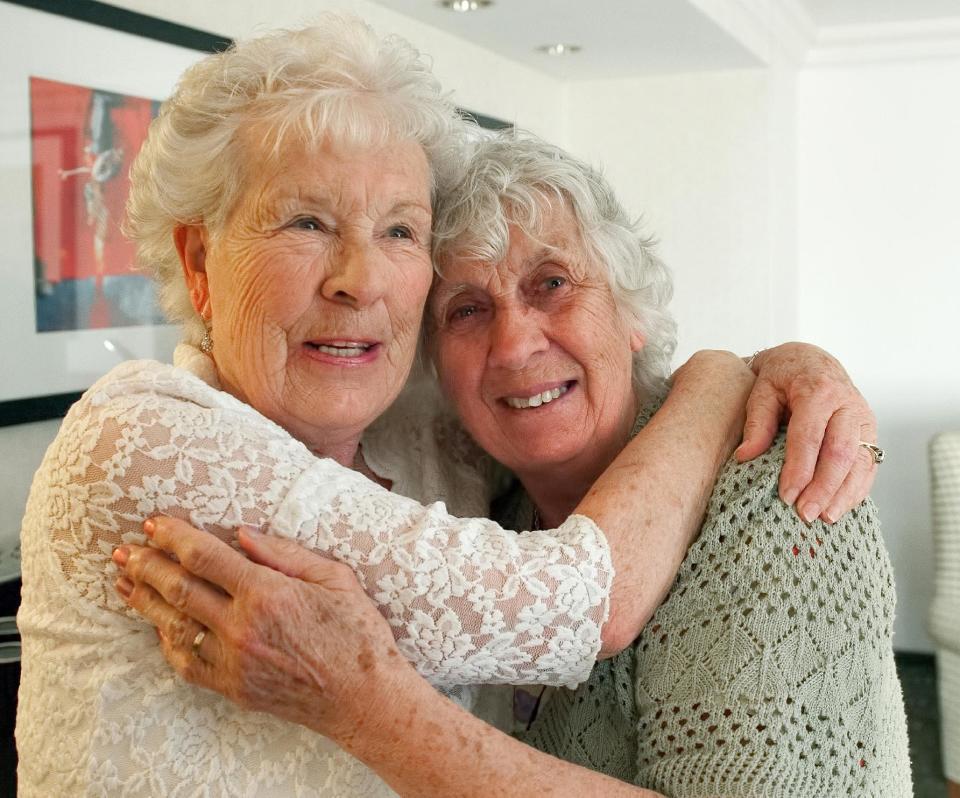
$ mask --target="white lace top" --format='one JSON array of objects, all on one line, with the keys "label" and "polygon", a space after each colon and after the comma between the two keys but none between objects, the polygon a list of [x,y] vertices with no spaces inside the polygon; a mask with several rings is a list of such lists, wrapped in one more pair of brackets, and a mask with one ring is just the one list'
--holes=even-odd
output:
[{"label": "white lace top", "polygon": [[23,598],[18,620],[23,637],[23,666],[17,722],[20,796],[372,796],[392,794],[376,776],[321,736],[268,715],[244,712],[218,695],[183,683],[163,660],[153,630],[125,606],[112,587],[117,575],[109,555],[122,542],[143,542],[141,520],[154,513],[176,514],[226,539],[242,523],[262,526],[350,564],[393,628],[402,653],[436,686],[503,682],[576,683],[587,678],[600,646],[599,629],[607,614],[612,568],[605,539],[590,519],[575,515],[556,531],[514,534],[485,519],[460,520],[449,514],[485,515],[490,493],[474,447],[431,403],[409,397],[363,440],[366,461],[399,491],[432,504],[426,506],[381,488],[331,460],[320,459],[257,411],[217,389],[210,361],[196,350],[180,347],[176,367],[145,361],[122,364],[91,388],[69,414],[34,479],[22,530]]}]

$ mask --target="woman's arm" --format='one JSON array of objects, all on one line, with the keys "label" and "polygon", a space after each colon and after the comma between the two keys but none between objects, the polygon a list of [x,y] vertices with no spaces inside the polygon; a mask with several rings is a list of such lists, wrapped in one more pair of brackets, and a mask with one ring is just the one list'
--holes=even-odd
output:
[{"label": "woman's arm", "polygon": [[611,656],[631,644],[667,593],[688,547],[697,534],[716,475],[739,441],[744,421],[744,408],[754,377],[732,353],[717,351],[698,352],[675,373],[671,390],[661,408],[625,448],[579,504],[576,512],[593,518],[606,534],[616,572],[611,594],[610,617],[603,631],[602,656]]},{"label": "woman's arm", "polygon": [[[205,535],[168,518],[157,522],[150,531],[156,541],[202,571],[211,566],[234,592],[244,583],[258,585],[258,596],[295,621],[288,634],[274,626],[271,650],[258,649],[259,634],[221,646],[231,633],[256,625],[269,626],[269,612],[236,624],[230,622],[231,604],[224,599],[191,608],[210,630],[195,657],[189,644],[164,635],[161,642],[167,657],[188,680],[205,686],[214,677],[227,696],[249,710],[268,711],[324,735],[375,770],[400,794],[424,796],[510,796],[531,791],[539,795],[655,797],[659,794],[632,786],[538,752],[501,733],[459,708],[430,687],[399,654],[390,631],[346,566],[307,553],[292,543],[243,529],[239,540],[250,561],[228,548],[213,562],[193,561],[194,547]],[[166,558],[141,557],[144,550],[127,552],[128,603],[164,629],[169,608],[142,580]],[[281,683],[264,676],[261,659],[266,656],[274,669],[289,674]]]}]

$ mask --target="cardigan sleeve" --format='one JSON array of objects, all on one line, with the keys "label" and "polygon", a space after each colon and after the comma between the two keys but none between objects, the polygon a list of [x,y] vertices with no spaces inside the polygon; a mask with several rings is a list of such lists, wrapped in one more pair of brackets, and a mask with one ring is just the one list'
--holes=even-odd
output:
[{"label": "cardigan sleeve", "polygon": [[903,701],[893,659],[892,626],[895,597],[891,565],[882,540],[875,507],[869,500],[833,525],[816,522],[807,526],[778,498],[777,485],[785,445],[782,435],[770,452],[754,461],[739,465],[731,462],[718,479],[700,536],[688,554],[672,590],[636,643],[637,783],[676,797],[719,793],[726,796],[865,795],[908,796],[912,794]]},{"label": "cardigan sleeve", "polygon": [[912,795],[904,709],[891,646],[894,593],[891,567],[881,538],[875,507],[868,501],[832,526],[818,522],[806,527],[778,497],[777,486],[785,446],[782,435],[769,453],[745,464],[728,463],[718,479],[699,538],[689,550],[670,593],[632,647],[596,665],[588,681],[575,691],[557,690],[523,739],[542,751],[675,798],[718,796],[729,798],[878,795],[905,798]]}]

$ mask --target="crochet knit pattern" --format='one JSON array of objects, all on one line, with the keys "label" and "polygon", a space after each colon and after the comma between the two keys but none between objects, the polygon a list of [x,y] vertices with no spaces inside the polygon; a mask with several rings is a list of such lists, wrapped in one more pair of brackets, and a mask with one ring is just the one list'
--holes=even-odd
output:
[{"label": "crochet knit pattern", "polygon": [[904,709],[891,646],[895,597],[891,567],[880,534],[874,505],[868,501],[832,526],[817,522],[808,527],[778,498],[777,485],[785,446],[782,434],[768,454],[744,464],[728,463],[718,479],[698,541],[691,547],[671,592],[632,647],[595,667],[589,680],[576,690],[556,690],[524,740],[545,752],[676,798],[700,796],[864,797],[893,798],[912,795]]}]

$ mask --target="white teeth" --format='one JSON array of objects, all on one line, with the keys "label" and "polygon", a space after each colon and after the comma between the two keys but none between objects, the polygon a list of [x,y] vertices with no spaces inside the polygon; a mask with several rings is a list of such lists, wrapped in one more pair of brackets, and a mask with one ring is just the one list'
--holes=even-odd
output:
[{"label": "white teeth", "polygon": [[504,401],[511,407],[515,409],[522,409],[539,407],[542,404],[546,404],[566,393],[569,389],[567,385],[563,385],[526,398],[507,397]]},{"label": "white teeth", "polygon": [[363,354],[367,351],[367,347],[355,347],[318,345],[316,347],[317,351],[338,357],[357,357]]}]

